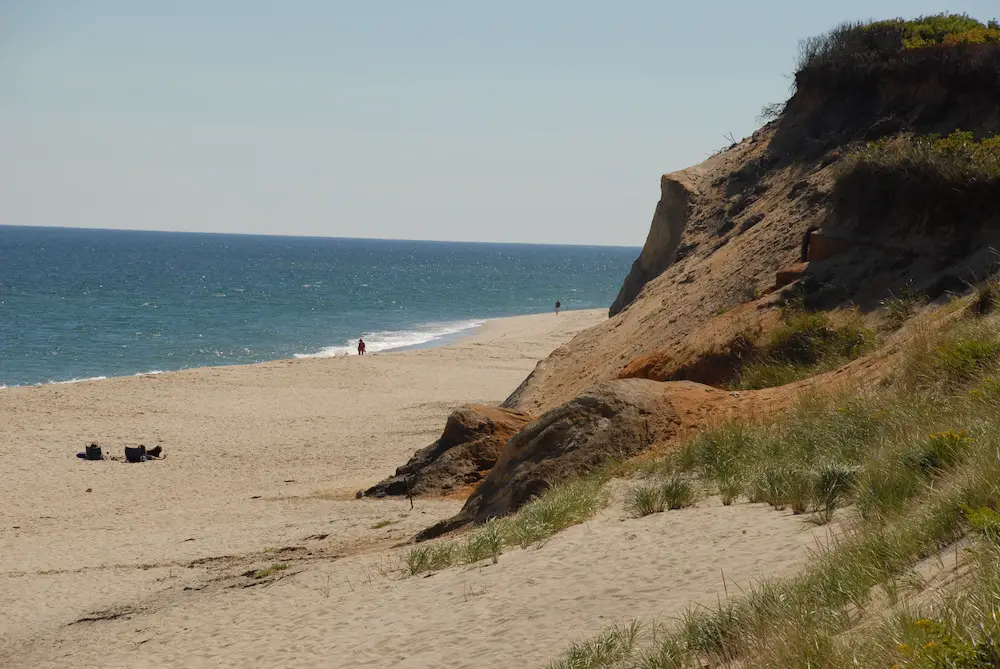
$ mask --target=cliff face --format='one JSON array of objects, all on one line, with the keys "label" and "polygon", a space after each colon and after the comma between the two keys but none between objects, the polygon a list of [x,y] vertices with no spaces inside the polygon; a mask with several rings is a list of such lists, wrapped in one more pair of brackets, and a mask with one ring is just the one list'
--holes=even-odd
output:
[{"label": "cliff face", "polygon": [[696,197],[692,187],[698,180],[685,172],[664,175],[661,179],[661,197],[656,207],[648,235],[641,253],[634,263],[610,309],[609,315],[613,317],[632,303],[646,283],[658,276],[673,262],[692,208],[692,201]]},{"label": "cliff face", "polygon": [[[569,401],[597,382],[625,376],[716,382],[740,338],[758,337],[772,325],[789,281],[818,308],[858,306],[864,313],[878,308],[882,299],[906,285],[933,298],[993,273],[996,260],[989,247],[1000,247],[1000,219],[995,206],[995,184],[965,205],[931,208],[883,175],[877,184],[861,170],[847,176],[845,156],[862,143],[888,137],[970,130],[979,137],[1000,133],[1000,49],[995,45],[973,45],[954,49],[914,49],[876,63],[865,60],[831,69],[805,68],[796,77],[797,90],[778,119],[736,145],[693,168],[666,175],[646,242],[610,310],[610,320],[582,333],[543,361],[504,405],[537,415]],[[920,204],[921,218],[915,216],[913,203]]]},{"label": "cliff face", "polygon": [[[645,246],[621,292],[609,320],[580,334],[539,364],[532,374],[504,405],[537,415],[568,401],[599,381],[616,378],[631,360],[665,348],[680,356],[718,338],[727,338],[729,331],[756,327],[762,311],[740,308],[771,288],[776,272],[800,259],[802,237],[807,228],[820,226],[825,212],[816,205],[827,197],[830,165],[787,168],[762,178],[751,169],[764,158],[773,130],[768,127],[726,151],[713,156],[699,166],[663,177],[661,198]],[[787,194],[801,181],[792,198]],[[658,275],[651,276],[657,267],[665,267]]]}]

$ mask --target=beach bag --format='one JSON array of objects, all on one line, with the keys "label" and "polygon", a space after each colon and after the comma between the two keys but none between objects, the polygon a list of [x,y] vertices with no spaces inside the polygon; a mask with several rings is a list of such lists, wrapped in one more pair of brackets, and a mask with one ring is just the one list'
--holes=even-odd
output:
[{"label": "beach bag", "polygon": [[145,454],[145,446],[133,447],[125,447],[124,449],[126,462],[135,463],[143,462]]},{"label": "beach bag", "polygon": [[86,446],[85,451],[85,460],[102,460],[102,452],[101,447],[96,444],[91,444]]}]

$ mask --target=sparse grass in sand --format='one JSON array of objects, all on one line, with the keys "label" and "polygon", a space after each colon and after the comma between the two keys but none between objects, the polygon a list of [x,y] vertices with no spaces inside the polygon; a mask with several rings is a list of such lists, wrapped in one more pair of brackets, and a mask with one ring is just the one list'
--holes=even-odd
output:
[{"label": "sparse grass in sand", "polygon": [[646,482],[636,486],[629,491],[625,506],[626,512],[632,516],[637,518],[669,510],[676,510],[694,505],[698,498],[698,489],[695,483],[688,477],[677,474],[671,474],[657,480]]},{"label": "sparse grass in sand", "polygon": [[510,516],[492,520],[468,533],[461,539],[428,542],[411,549],[406,558],[407,572],[411,575],[438,570],[458,564],[469,564],[490,558],[495,564],[505,548],[515,546],[525,548],[539,544],[566,527],[586,521],[608,504],[609,494],[604,485],[613,473],[613,467],[606,467],[587,476],[554,486]]},{"label": "sparse grass in sand", "polygon": [[397,521],[389,519],[385,519],[380,521],[379,521],[372,525],[370,529],[380,529],[391,525]]},{"label": "sparse grass in sand", "polygon": [[276,563],[266,568],[260,569],[254,571],[250,574],[251,578],[257,579],[261,579],[279,572],[288,569],[289,565],[282,563]]},{"label": "sparse grass in sand", "polygon": [[810,312],[796,308],[788,310],[783,319],[754,360],[742,368],[734,385],[740,389],[756,389],[784,385],[837,367],[870,351],[876,345],[876,337],[863,323],[859,315],[853,313],[842,323],[834,323],[830,316],[822,312]]},{"label": "sparse grass in sand", "polygon": [[[806,397],[789,414],[766,424],[743,421],[728,422],[698,435],[663,467],[679,474],[696,475],[728,492],[811,515],[806,518],[822,524],[836,517],[841,523],[825,545],[816,549],[808,567],[796,577],[761,582],[716,607],[692,609],[668,629],[635,624],[610,630],[593,640],[573,645],[551,668],[679,669],[689,667],[898,667],[987,669],[1000,666],[1000,504],[1000,381],[1000,319],[969,316],[912,344],[892,385],[875,389],[856,388],[831,397]],[[963,535],[972,549],[962,552],[970,573],[933,597],[914,598],[926,585],[914,568],[922,559],[937,558]]]}]

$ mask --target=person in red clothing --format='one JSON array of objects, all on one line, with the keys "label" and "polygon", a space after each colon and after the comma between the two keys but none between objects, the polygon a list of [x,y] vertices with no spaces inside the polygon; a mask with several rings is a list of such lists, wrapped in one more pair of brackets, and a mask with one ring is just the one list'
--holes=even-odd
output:
[{"label": "person in red clothing", "polygon": [[365,343],[363,339],[359,338],[358,347],[358,355],[364,355],[365,353],[366,347]]}]

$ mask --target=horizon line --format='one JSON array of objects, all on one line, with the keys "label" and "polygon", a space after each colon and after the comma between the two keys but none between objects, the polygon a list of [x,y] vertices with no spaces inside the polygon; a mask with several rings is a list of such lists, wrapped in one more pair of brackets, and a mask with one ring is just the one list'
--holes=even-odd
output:
[{"label": "horizon line", "polygon": [[577,244],[542,242],[521,242],[485,241],[376,237],[363,237],[266,233],[167,230],[132,228],[105,228],[85,226],[0,224],[0,229],[9,228],[40,230],[58,230],[168,234],[255,237],[269,237],[291,239],[309,239],[399,242],[416,242],[450,244],[471,244],[490,245],[600,248],[641,249],[643,245]]}]

